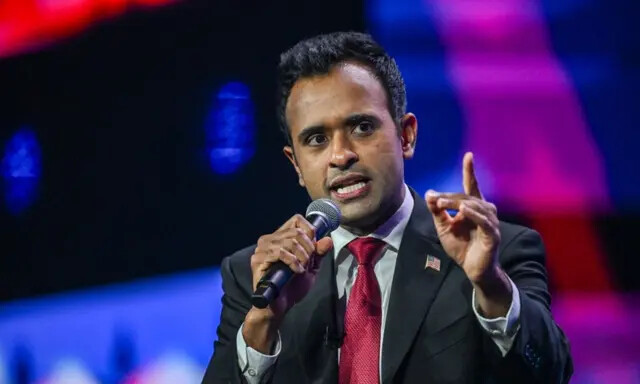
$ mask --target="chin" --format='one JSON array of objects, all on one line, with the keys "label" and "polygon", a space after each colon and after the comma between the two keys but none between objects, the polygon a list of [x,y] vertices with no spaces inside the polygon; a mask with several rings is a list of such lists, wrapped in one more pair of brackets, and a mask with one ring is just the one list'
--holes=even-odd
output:
[{"label": "chin", "polygon": [[367,227],[371,222],[375,221],[374,217],[376,213],[375,210],[376,206],[367,202],[351,202],[353,203],[339,204],[339,208],[341,209],[342,217],[341,225],[357,228],[362,227]]}]

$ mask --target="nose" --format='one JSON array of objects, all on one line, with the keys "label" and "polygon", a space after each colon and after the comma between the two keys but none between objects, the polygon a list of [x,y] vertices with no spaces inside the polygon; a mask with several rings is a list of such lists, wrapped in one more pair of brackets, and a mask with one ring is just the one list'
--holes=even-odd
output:
[{"label": "nose", "polygon": [[340,132],[335,134],[335,136],[332,140],[330,166],[343,170],[349,168],[358,161],[358,155],[353,149],[349,140],[345,135]]}]

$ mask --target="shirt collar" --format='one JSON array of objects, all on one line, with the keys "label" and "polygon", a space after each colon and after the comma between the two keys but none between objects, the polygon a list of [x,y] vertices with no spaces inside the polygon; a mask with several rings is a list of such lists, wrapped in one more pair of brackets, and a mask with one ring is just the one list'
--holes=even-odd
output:
[{"label": "shirt collar", "polygon": [[[405,183],[405,194],[403,202],[396,212],[384,223],[373,232],[367,236],[381,239],[396,251],[399,249],[403,234],[410,217],[414,204],[412,194]],[[358,237],[342,227],[339,227],[330,234],[334,245],[334,257],[336,257],[347,244]]]}]

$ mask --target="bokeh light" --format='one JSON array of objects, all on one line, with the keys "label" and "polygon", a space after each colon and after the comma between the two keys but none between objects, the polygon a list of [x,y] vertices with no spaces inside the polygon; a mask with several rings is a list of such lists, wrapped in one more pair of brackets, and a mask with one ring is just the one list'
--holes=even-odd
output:
[{"label": "bokeh light", "polygon": [[5,200],[7,208],[12,214],[19,214],[25,211],[35,200],[37,196],[37,189],[41,173],[41,151],[35,134],[30,128],[23,128],[14,134],[7,143],[4,156],[2,162],[2,176],[4,180],[4,188]]},{"label": "bokeh light", "polygon": [[215,173],[224,175],[236,172],[253,157],[255,150],[255,138],[254,107],[248,86],[240,82],[229,82],[221,87],[218,91],[206,122],[207,147],[211,166]]}]

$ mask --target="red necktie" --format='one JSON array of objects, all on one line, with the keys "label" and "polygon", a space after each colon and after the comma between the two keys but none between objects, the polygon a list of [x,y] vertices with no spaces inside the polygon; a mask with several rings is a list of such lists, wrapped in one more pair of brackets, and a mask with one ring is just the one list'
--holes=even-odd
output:
[{"label": "red necktie", "polygon": [[344,321],[345,337],[340,351],[339,372],[339,384],[380,384],[379,372],[380,340],[382,314],[380,289],[374,271],[374,259],[385,245],[382,240],[369,237],[362,237],[352,241],[347,246],[358,262],[356,279],[349,296]]}]

